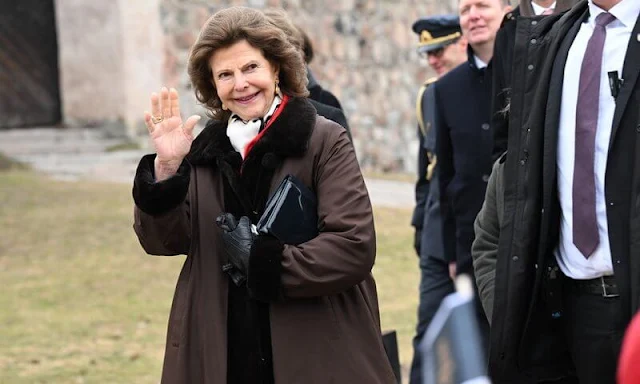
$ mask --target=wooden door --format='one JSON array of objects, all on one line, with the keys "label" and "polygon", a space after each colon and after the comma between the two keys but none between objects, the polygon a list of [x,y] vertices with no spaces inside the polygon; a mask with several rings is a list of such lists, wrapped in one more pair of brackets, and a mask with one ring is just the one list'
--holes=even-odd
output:
[{"label": "wooden door", "polygon": [[58,54],[54,5],[54,0],[0,0],[0,128],[30,127],[37,126],[50,126],[59,123],[61,119],[61,110],[59,90]]}]

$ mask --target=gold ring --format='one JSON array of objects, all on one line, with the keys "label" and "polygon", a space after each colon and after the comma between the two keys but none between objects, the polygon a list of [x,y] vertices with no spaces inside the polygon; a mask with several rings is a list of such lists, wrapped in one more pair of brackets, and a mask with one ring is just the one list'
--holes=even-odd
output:
[{"label": "gold ring", "polygon": [[163,116],[161,116],[157,117],[152,115],[151,118],[151,119],[154,124],[158,124],[162,122],[164,120]]}]

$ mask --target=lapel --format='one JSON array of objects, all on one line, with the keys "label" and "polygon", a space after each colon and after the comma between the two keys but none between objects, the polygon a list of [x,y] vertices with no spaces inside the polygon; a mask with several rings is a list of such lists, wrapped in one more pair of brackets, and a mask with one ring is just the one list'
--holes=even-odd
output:
[{"label": "lapel", "polygon": [[522,1],[521,1],[518,7],[519,8],[519,12],[522,16],[527,17],[531,17],[536,16],[532,5],[530,0],[524,0]]},{"label": "lapel", "polygon": [[640,15],[632,31],[628,46],[623,69],[622,78],[624,82],[620,89],[620,92],[616,101],[616,106],[614,114],[611,136],[609,146],[610,151],[622,119],[622,117],[630,99],[631,94],[634,92],[640,71]]}]

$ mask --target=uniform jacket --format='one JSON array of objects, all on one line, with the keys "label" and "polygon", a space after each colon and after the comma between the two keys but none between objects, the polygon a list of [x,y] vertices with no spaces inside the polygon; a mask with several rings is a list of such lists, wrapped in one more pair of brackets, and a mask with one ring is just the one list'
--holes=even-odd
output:
[{"label": "uniform jacket", "polygon": [[423,85],[424,89],[420,94],[417,106],[419,122],[418,133],[419,140],[418,163],[418,179],[416,185],[416,206],[413,214],[412,225],[421,230],[420,257],[435,257],[444,261],[444,253],[442,243],[442,222],[440,208],[440,200],[436,150],[435,106],[434,79],[430,79]]},{"label": "uniform jacket", "polygon": [[[509,154],[505,163],[504,200],[504,220],[501,229],[496,270],[490,357],[490,371],[495,382],[526,382],[538,379],[560,377],[567,372],[567,356],[562,331],[551,318],[542,297],[544,270],[558,241],[560,214],[556,183],[556,151],[564,64],[571,44],[588,12],[587,1],[582,1],[563,15],[551,15],[539,21],[528,36],[540,42],[527,62],[514,63],[514,89],[531,76],[538,84],[532,102],[525,105],[512,103],[508,140]],[[640,298],[640,211],[640,157],[634,155],[640,152],[640,126],[639,118],[640,86],[638,79],[640,68],[640,43],[636,38],[640,30],[640,23],[636,23],[632,33],[622,75],[624,83],[617,98],[605,182],[605,194],[614,272],[621,291],[621,299],[629,315],[638,309]],[[529,74],[525,77],[515,76],[515,70]]]},{"label": "uniform jacket", "polygon": [[[528,60],[529,56],[536,50],[537,39],[531,37],[531,31],[544,16],[536,16],[530,0],[523,0],[518,7],[505,15],[501,28],[497,34],[494,46],[494,54],[492,60],[493,71],[492,82],[492,113],[491,122],[494,139],[493,159],[499,157],[507,148],[507,138],[508,132],[510,95],[519,95],[525,93],[529,94],[529,100],[532,95],[531,89],[533,89],[532,78],[522,73],[517,73],[516,78],[520,79],[524,76],[528,81],[512,84],[512,74],[514,66],[522,67],[521,63]],[[569,9],[578,0],[557,0],[553,13],[558,14]],[[510,87],[518,85],[517,90]],[[514,57],[514,51],[519,54]],[[522,102],[521,98],[515,102]]]},{"label": "uniform jacket", "polygon": [[[169,319],[162,383],[194,383],[217,384],[254,382],[246,378],[265,378],[272,368],[274,383],[395,383],[394,377],[382,345],[376,289],[371,273],[375,257],[375,235],[371,205],[353,149],[345,131],[329,120],[319,117],[307,99],[292,98],[273,123],[262,135],[243,161],[228,140],[225,123],[211,122],[193,143],[191,151],[174,177],[155,184],[153,173],[153,155],[143,158],[137,170],[133,191],[136,204],[134,229],[144,249],[151,255],[187,255],[178,280]],[[214,220],[223,211],[249,216],[254,223],[261,214],[268,197],[287,174],[295,175],[315,192],[318,198],[319,236],[298,246],[284,245],[271,238],[258,237],[251,248],[247,286],[236,288],[220,268],[226,261],[220,230]],[[265,361],[256,367],[240,360],[251,352]]]},{"label": "uniform jacket", "polygon": [[446,258],[451,261],[455,260],[459,273],[472,273],[471,247],[474,236],[473,229],[474,220],[482,205],[488,180],[492,165],[491,152],[493,145],[490,124],[491,67],[480,69],[476,67],[473,52],[469,49],[468,61],[458,66],[439,79],[435,85],[436,113],[435,131],[437,136],[436,147],[443,229],[444,253]]}]

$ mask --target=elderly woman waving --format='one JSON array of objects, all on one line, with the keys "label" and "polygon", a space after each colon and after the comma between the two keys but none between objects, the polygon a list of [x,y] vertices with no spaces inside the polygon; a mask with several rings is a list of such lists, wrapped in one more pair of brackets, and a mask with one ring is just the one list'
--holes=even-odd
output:
[{"label": "elderly woman waving", "polygon": [[[204,25],[189,57],[189,74],[199,100],[207,107],[212,118],[195,140],[192,131],[199,117],[181,118],[177,91],[164,89],[151,96],[151,112],[144,115],[156,153],[142,157],[134,181],[135,218],[134,229],[145,251],[153,255],[187,255],[178,280],[169,319],[162,383],[278,383],[392,383],[396,382],[382,346],[376,290],[371,271],[375,257],[375,233],[370,202],[353,148],[344,129],[318,115],[307,99],[305,64],[299,50],[290,43],[283,31],[270,23],[260,11],[235,6],[215,13]],[[290,246],[269,235],[247,236],[263,212],[269,197],[286,175],[294,175],[317,195],[318,236],[304,243]],[[222,267],[230,263],[241,279],[233,279]],[[235,248],[224,243],[235,236],[242,238]],[[221,217],[234,221],[234,229],[220,224]]]}]

